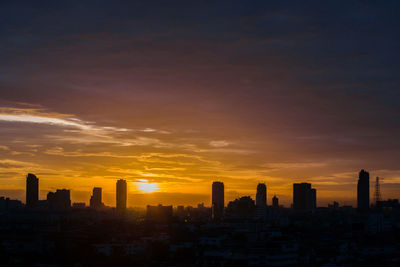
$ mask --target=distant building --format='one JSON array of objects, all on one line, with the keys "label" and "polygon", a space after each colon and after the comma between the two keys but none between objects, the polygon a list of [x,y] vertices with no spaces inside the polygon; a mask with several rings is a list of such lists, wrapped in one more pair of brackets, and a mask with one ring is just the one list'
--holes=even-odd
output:
[{"label": "distant building", "polygon": [[256,206],[254,201],[250,196],[246,196],[244,197],[240,197],[239,199],[235,199],[234,201],[229,202],[226,211],[227,215],[232,216],[250,216],[255,214],[256,210]]},{"label": "distant building", "polygon": [[35,206],[38,201],[39,185],[39,181],[37,177],[33,174],[29,173],[26,178],[26,207],[30,208]]},{"label": "distant building", "polygon": [[328,208],[331,209],[338,210],[339,208],[339,203],[335,201],[334,200],[333,204],[328,204]]},{"label": "distant building", "polygon": [[399,201],[398,199],[387,199],[389,200],[385,200],[377,201],[376,206],[377,209],[387,210],[391,211],[392,210],[400,210],[400,206]]},{"label": "distant building", "polygon": [[116,208],[117,212],[125,212],[126,208],[127,200],[127,185],[126,180],[120,179],[117,181],[116,188]]},{"label": "distant building", "polygon": [[157,206],[152,206],[148,205],[147,208],[146,213],[146,217],[149,221],[150,220],[161,223],[166,223],[172,220],[173,211],[173,207],[171,206],[164,206],[160,204]]},{"label": "distant building", "polygon": [[177,205],[177,212],[184,212],[185,210],[184,206],[183,205],[179,205],[178,207]]},{"label": "distant building", "polygon": [[279,207],[279,200],[276,196],[275,194],[274,197],[272,199],[272,206],[274,209],[278,209]]},{"label": "distant building", "polygon": [[86,208],[86,206],[85,202],[76,202],[72,204],[72,207],[76,209],[82,209]]},{"label": "distant building", "polygon": [[10,198],[0,197],[0,211],[9,210],[19,210],[23,208],[24,206],[22,202],[18,200],[11,200]]},{"label": "distant building", "polygon": [[70,190],[64,189],[57,189],[56,192],[49,192],[47,195],[47,199],[48,205],[50,209],[58,209],[62,210],[69,209],[71,206],[70,194]]},{"label": "distant building", "polygon": [[218,220],[222,219],[224,212],[224,184],[221,182],[213,182],[212,187],[212,217],[214,220]]},{"label": "distant building", "polygon": [[93,189],[93,193],[90,199],[90,207],[94,209],[97,209],[102,207],[103,206],[102,199],[102,188],[100,187],[94,187]]},{"label": "distant building", "polygon": [[370,202],[369,181],[369,173],[366,171],[362,169],[359,174],[359,177],[357,187],[357,207],[359,211],[368,211],[369,209]]},{"label": "distant building", "polygon": [[180,205],[178,207],[177,205],[176,215],[179,217],[183,217],[187,214],[185,214],[185,210],[184,206]]},{"label": "distant building", "polygon": [[267,188],[265,184],[264,183],[260,183],[257,185],[256,202],[256,206],[259,207],[266,207],[267,203]]},{"label": "distant building", "polygon": [[192,213],[194,209],[194,207],[189,205],[189,207],[188,205],[185,209],[185,213],[190,216],[191,212]]},{"label": "distant building", "polygon": [[294,183],[293,186],[293,208],[294,210],[303,211],[307,211],[315,209],[316,205],[316,189],[312,189],[311,184],[309,183]]}]

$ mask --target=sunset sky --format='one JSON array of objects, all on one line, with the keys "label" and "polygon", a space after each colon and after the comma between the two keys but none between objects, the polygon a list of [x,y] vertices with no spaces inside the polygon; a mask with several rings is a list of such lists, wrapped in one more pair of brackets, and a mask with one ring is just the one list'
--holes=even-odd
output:
[{"label": "sunset sky", "polygon": [[61,188],[71,189],[72,202],[88,202],[93,186],[102,187],[105,205],[115,205],[115,180],[122,178],[128,181],[128,206],[139,206],[158,203],[193,205],[201,202],[210,205],[211,182],[216,180],[224,182],[226,201],[245,195],[255,196],[257,183],[266,182],[269,204],[274,193],[288,207],[292,200],[292,183],[309,182],[317,189],[318,205],[322,207],[335,200],[342,204],[355,205],[358,172],[363,168],[370,172],[372,196],[375,176],[384,177],[381,189],[383,198],[400,198],[400,2],[314,1],[306,5],[297,1],[133,1],[0,1],[0,195],[25,200],[25,176],[29,171],[39,177],[40,198],[45,200],[47,192]]}]

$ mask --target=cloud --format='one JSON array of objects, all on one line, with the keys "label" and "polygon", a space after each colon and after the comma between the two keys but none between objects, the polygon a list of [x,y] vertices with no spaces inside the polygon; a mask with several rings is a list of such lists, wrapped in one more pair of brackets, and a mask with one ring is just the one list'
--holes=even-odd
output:
[{"label": "cloud", "polygon": [[156,132],[156,130],[151,128],[146,128],[139,131],[151,133],[152,132]]},{"label": "cloud", "polygon": [[[90,144],[101,143],[122,146],[151,146],[157,148],[171,148],[179,145],[162,141],[155,137],[140,136],[134,133],[141,133],[142,136],[147,133],[151,133],[164,135],[171,132],[150,128],[138,129],[140,130],[109,126],[101,126],[94,122],[82,120],[69,114],[65,114],[47,111],[43,108],[20,108],[0,107],[0,122],[46,125],[54,126],[56,129],[50,133],[42,135],[47,139],[50,139],[60,143],[85,144]],[[6,150],[6,146],[0,147],[0,149]]]},{"label": "cloud", "polygon": [[309,168],[322,167],[327,165],[327,163],[323,162],[292,162],[288,163],[286,162],[282,162],[280,163],[269,163],[262,165],[264,166],[268,169],[272,169],[273,170],[277,169],[296,168]]},{"label": "cloud", "polygon": [[[160,162],[159,159],[165,159],[163,158],[171,159],[175,159],[175,161],[170,161],[178,164],[181,163],[185,165],[189,164],[193,164],[199,162],[205,163],[210,165],[217,166],[221,165],[221,162],[208,159],[207,159],[202,156],[189,154],[179,153],[147,153],[140,155],[139,160],[139,161],[146,162]],[[190,162],[186,161],[190,160]]]},{"label": "cloud", "polygon": [[92,122],[84,121],[80,119],[72,117],[67,117],[66,118],[67,114],[54,113],[47,113],[42,109],[28,109],[16,108],[0,107],[0,121],[11,122],[29,123],[42,124],[52,125],[61,127],[72,128],[90,132],[92,131],[97,132],[126,132],[130,129],[114,127],[106,126],[97,126]]},{"label": "cloud", "polygon": [[72,157],[98,157],[119,158],[134,159],[138,158],[138,156],[132,155],[125,155],[116,153],[108,152],[98,152],[94,153],[88,152],[83,152],[82,150],[72,151],[65,151],[63,147],[56,146],[58,147],[52,147],[48,149],[44,152],[45,154],[57,156]]},{"label": "cloud", "polygon": [[40,165],[33,163],[29,162],[25,162],[16,160],[8,159],[2,159],[4,160],[0,160],[0,166],[4,167],[2,168],[9,167],[21,167],[25,168],[32,167],[37,167]]},{"label": "cloud", "polygon": [[230,143],[224,140],[221,140],[217,141],[212,141],[208,144],[210,144],[210,146],[219,148],[229,146],[230,144]]}]

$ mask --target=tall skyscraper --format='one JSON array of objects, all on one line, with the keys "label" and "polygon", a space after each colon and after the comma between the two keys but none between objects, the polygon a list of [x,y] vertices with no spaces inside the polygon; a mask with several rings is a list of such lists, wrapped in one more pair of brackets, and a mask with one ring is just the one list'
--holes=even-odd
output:
[{"label": "tall skyscraper", "polygon": [[357,187],[357,207],[359,211],[368,211],[370,203],[369,180],[369,173],[366,171],[362,169],[359,174],[359,177]]},{"label": "tall skyscraper", "polygon": [[309,183],[294,183],[293,186],[293,208],[294,210],[305,211],[312,210],[312,209],[316,208],[316,189],[312,189],[311,184]]},{"label": "tall skyscraper", "polygon": [[116,188],[116,210],[121,213],[125,211],[126,210],[127,198],[127,185],[126,180],[120,179],[117,181]]},{"label": "tall skyscraper", "polygon": [[214,220],[218,220],[222,219],[224,212],[224,184],[221,182],[213,182],[212,187],[212,217]]},{"label": "tall skyscraper", "polygon": [[265,184],[264,183],[260,183],[257,185],[256,202],[256,206],[259,207],[266,207],[267,203],[267,188]]},{"label": "tall skyscraper", "polygon": [[100,187],[94,187],[93,189],[93,193],[90,200],[90,207],[93,208],[100,208],[102,205],[102,188]]},{"label": "tall skyscraper", "polygon": [[34,207],[38,201],[39,183],[39,181],[37,177],[33,174],[29,173],[26,178],[26,206],[30,208],[30,207]]},{"label": "tall skyscraper", "polygon": [[278,209],[279,207],[279,200],[276,196],[275,194],[274,197],[272,199],[272,205],[274,209]]}]

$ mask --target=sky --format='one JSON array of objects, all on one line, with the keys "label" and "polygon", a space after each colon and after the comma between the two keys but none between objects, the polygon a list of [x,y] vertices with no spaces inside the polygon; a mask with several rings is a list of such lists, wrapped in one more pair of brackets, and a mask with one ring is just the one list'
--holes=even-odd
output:
[{"label": "sky", "polygon": [[267,183],[268,204],[275,193],[283,205],[291,205],[293,182],[309,182],[317,189],[318,205],[323,207],[336,200],[342,205],[355,205],[358,173],[362,168],[370,172],[372,199],[375,176],[383,177],[381,188],[383,198],[399,198],[400,186],[400,22],[398,1],[306,1],[127,1],[0,1],[0,195],[25,200],[25,177],[29,171],[39,178],[40,198],[45,200],[47,192],[62,188],[71,189],[72,202],[89,202],[92,187],[102,187],[105,205],[115,205],[115,180],[122,178],[128,181],[128,206],[141,206],[149,204],[195,205],[202,202],[209,206],[212,181],[224,181],[226,202],[241,196],[255,196],[257,183]]}]

